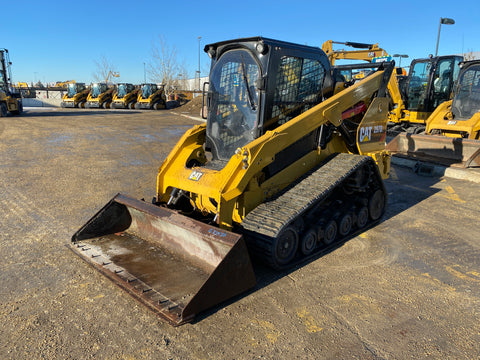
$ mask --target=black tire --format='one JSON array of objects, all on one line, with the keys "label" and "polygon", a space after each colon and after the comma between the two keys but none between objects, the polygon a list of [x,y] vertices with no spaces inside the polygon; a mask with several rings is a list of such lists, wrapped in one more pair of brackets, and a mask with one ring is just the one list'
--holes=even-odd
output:
[{"label": "black tire", "polygon": [[1,103],[0,106],[0,117],[6,117],[8,114],[8,109],[6,104],[5,103]]},{"label": "black tire", "polygon": [[357,214],[356,226],[360,229],[362,228],[367,224],[369,216],[368,208],[365,206],[364,206],[360,208]]},{"label": "black tire", "polygon": [[324,229],[324,233],[323,240],[324,244],[329,245],[334,242],[335,238],[336,240],[337,230],[338,228],[336,223],[334,220],[330,220],[325,226]]},{"label": "black tire", "polygon": [[300,249],[302,253],[302,254],[307,255],[306,256],[311,254],[315,248],[318,239],[317,235],[317,231],[314,229],[309,229],[303,236],[300,243]]},{"label": "black tire", "polygon": [[341,236],[346,236],[351,230],[353,223],[353,219],[350,213],[346,213],[341,219],[339,223],[338,231]]},{"label": "black tire", "polygon": [[23,110],[23,104],[20,100],[17,104],[18,109],[14,111],[10,112],[14,115],[18,115],[22,114]]},{"label": "black tire", "polygon": [[274,240],[272,244],[272,250],[273,262],[276,266],[281,267],[287,264],[292,261],[294,257],[298,247],[299,238],[298,233],[293,226],[287,226]]},{"label": "black tire", "polygon": [[370,198],[368,206],[369,213],[372,220],[377,220],[383,215],[385,208],[385,203],[386,201],[384,191],[380,189],[377,189]]}]

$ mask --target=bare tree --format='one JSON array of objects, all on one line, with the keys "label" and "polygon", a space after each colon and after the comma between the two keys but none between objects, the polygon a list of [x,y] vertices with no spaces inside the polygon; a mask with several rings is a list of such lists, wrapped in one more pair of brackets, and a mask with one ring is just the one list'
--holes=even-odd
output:
[{"label": "bare tree", "polygon": [[469,49],[468,52],[463,54],[464,55],[464,59],[467,61],[473,60],[475,59],[475,55],[473,51]]},{"label": "bare tree", "polygon": [[110,63],[105,56],[103,56],[98,60],[100,61],[95,60],[94,62],[96,67],[96,71],[92,73],[92,74],[94,81],[99,82],[104,82],[109,80],[111,76],[117,77],[119,76],[118,72],[115,71],[115,66]]},{"label": "bare tree", "polygon": [[186,72],[184,63],[179,61],[176,47],[174,46],[170,47],[167,43],[163,35],[159,35],[157,42],[152,42],[152,61],[149,65],[149,77],[155,82],[164,84],[166,93],[170,93],[177,88],[181,87],[181,79],[186,77]]}]

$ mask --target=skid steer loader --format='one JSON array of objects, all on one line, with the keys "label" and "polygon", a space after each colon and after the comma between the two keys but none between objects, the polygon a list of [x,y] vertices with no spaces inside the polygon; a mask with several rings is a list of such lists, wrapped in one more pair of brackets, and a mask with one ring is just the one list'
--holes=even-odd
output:
[{"label": "skid steer loader", "polygon": [[85,83],[71,83],[67,85],[67,91],[62,98],[61,107],[66,108],[83,108],[86,101],[89,93],[89,89],[85,85]]},{"label": "skid steer loader", "polygon": [[411,157],[420,160],[438,163],[444,165],[462,167],[480,167],[480,59],[461,63],[461,69],[453,94],[453,99],[441,103],[427,120],[426,130],[425,134],[415,135],[404,133],[398,135],[388,144],[388,148],[395,154]]},{"label": "skid steer loader", "polygon": [[382,181],[389,175],[390,157],[385,148],[386,125],[388,112],[387,86],[394,63],[376,64],[376,72],[348,87],[334,83],[334,71],[322,49],[258,37],[211,43],[204,48],[212,60],[208,90],[204,95],[207,111],[207,123],[192,128],[183,135],[159,169],[156,196],[151,204],[120,194],[116,196],[72,236],[71,249],[174,326],[191,321],[196,314],[253,287],[256,281],[250,255],[276,269],[282,270],[315,257],[378,222],[384,213],[387,195]]},{"label": "skid steer loader", "polygon": [[112,101],[110,105],[111,108],[128,109],[134,109],[134,106],[137,100],[137,96],[139,89],[132,84],[128,83],[121,83],[117,85],[114,91]]},{"label": "skid steer loader", "polygon": [[107,83],[92,83],[85,104],[85,108],[102,108],[106,109],[110,108],[110,105],[112,101],[113,91],[113,87],[109,87]]},{"label": "skid steer loader", "polygon": [[158,110],[166,108],[166,96],[164,90],[164,86],[151,83],[146,84],[142,84],[138,93],[137,100],[135,104],[135,109],[151,109]]}]

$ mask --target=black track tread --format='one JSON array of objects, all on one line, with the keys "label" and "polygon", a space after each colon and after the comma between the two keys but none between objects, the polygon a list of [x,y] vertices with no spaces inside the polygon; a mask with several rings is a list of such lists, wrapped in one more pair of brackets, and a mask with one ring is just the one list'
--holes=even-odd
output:
[{"label": "black track tread", "polygon": [[271,266],[279,268],[271,262],[272,243],[285,227],[292,223],[314,205],[324,200],[351,174],[369,162],[375,163],[371,157],[352,154],[340,153],[333,157],[299,180],[286,191],[275,197],[261,204],[251,211],[244,219],[242,223],[243,231],[252,246],[250,248],[256,257],[263,259]]}]

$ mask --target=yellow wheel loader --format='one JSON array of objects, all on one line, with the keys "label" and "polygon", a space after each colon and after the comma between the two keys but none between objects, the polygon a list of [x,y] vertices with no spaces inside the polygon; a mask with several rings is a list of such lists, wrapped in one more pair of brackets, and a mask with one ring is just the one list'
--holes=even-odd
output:
[{"label": "yellow wheel loader", "polygon": [[66,108],[80,108],[84,107],[86,101],[90,90],[86,87],[85,83],[69,83],[67,86],[67,92],[63,96],[62,100],[61,107]]},{"label": "yellow wheel loader", "polygon": [[349,87],[337,86],[329,59],[321,49],[259,37],[253,37],[209,44],[204,48],[212,60],[208,91],[203,93],[207,112],[207,123],[193,127],[184,134],[161,165],[158,173],[156,195],[152,204],[119,194],[114,198],[73,235],[71,247],[78,255],[173,325],[193,321],[194,315],[253,287],[256,282],[250,256],[276,269],[285,269],[314,258],[379,222],[385,210],[386,196],[383,180],[389,176],[390,157],[385,148],[386,127],[388,111],[387,86],[394,63],[375,64],[377,71]]},{"label": "yellow wheel loader", "polygon": [[23,111],[23,106],[20,92],[15,92],[15,90],[11,83],[11,74],[10,69],[11,63],[9,57],[9,53],[7,49],[0,49],[0,117],[6,117],[10,113],[13,115],[20,115]]},{"label": "yellow wheel loader", "polygon": [[164,92],[164,85],[151,84],[142,84],[138,93],[137,100],[135,105],[135,109],[152,109],[157,110],[166,108],[166,96]]},{"label": "yellow wheel loader", "polygon": [[113,91],[113,87],[109,87],[107,83],[92,83],[84,107],[87,108],[102,108],[106,109],[109,108],[112,101]]},{"label": "yellow wheel loader", "polygon": [[421,135],[414,135],[403,133],[394,138],[388,145],[389,150],[396,154],[447,165],[451,165],[463,167],[480,167],[480,59],[461,63],[461,70],[454,88],[453,99],[440,104],[426,121],[426,133]]},{"label": "yellow wheel loader", "polygon": [[137,99],[139,89],[132,84],[128,83],[121,83],[116,85],[116,88],[113,94],[112,103],[111,101],[110,107],[112,108],[129,109],[133,109]]}]

